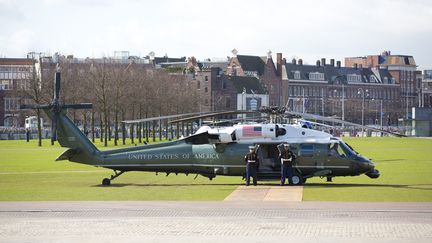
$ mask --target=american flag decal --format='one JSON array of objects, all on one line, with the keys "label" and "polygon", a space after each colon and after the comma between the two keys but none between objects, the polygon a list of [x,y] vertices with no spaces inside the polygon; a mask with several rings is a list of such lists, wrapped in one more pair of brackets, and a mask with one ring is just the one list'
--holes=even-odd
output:
[{"label": "american flag decal", "polygon": [[262,127],[260,126],[244,126],[242,130],[243,136],[246,137],[252,137],[261,136],[262,134]]}]

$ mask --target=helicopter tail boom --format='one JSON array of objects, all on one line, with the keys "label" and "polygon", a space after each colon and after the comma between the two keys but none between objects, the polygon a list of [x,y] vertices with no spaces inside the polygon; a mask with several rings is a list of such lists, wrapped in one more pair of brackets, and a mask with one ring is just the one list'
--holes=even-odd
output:
[{"label": "helicopter tail boom", "polygon": [[[68,160],[79,163],[90,164],[96,160],[97,155],[99,151],[95,146],[79,129],[65,114],[59,114],[57,122],[57,140],[62,147],[70,148],[66,151],[55,160]],[[45,110],[49,117],[51,118],[53,114],[49,110]]]}]

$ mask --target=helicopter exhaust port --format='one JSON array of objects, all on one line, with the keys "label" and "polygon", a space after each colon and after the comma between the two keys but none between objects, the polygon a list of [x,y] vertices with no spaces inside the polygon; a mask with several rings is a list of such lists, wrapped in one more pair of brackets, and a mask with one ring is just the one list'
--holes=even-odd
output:
[{"label": "helicopter exhaust port", "polygon": [[364,174],[371,178],[374,179],[379,178],[380,174],[381,173],[377,170],[375,169],[367,173]]}]

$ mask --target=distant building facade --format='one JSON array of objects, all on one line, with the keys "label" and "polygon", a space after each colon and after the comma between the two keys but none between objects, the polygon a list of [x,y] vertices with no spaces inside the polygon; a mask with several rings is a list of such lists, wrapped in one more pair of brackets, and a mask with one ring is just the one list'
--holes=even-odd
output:
[{"label": "distant building facade", "polygon": [[415,107],[418,106],[419,102],[421,84],[417,78],[417,67],[413,56],[405,55],[392,55],[390,51],[385,51],[379,55],[370,55],[362,57],[349,57],[345,58],[345,66],[348,67],[355,67],[353,66],[372,68],[387,69],[388,71],[395,80],[396,84],[400,86],[401,90],[400,99],[404,102],[401,106],[405,111],[405,118],[411,118],[411,107]]},{"label": "distant building facade", "polygon": [[432,70],[424,70],[423,73],[421,89],[420,102],[420,107],[432,108]]},{"label": "distant building facade", "polygon": [[20,127],[24,126],[24,120],[25,118],[22,112],[20,112],[19,107],[22,104],[32,102],[25,94],[28,89],[34,74],[34,61],[30,58],[0,58],[0,126],[13,127]]},{"label": "distant building facade", "polygon": [[[284,101],[288,104],[288,108],[293,111],[310,113],[325,116],[332,116],[340,118],[360,124],[395,125],[400,112],[400,87],[387,69],[370,68],[366,68],[356,65],[353,67],[341,67],[340,61],[336,62],[332,58],[328,64],[324,58],[317,61],[315,65],[304,65],[302,59],[298,60],[294,59],[290,62],[283,61],[282,79],[284,90]],[[362,122],[362,112],[364,119]]]},{"label": "distant building facade", "polygon": [[261,81],[264,87],[264,92],[268,93],[269,97],[269,105],[274,106],[283,106],[282,99],[282,84],[280,74],[279,76],[272,58],[272,53],[269,51],[266,56],[262,57],[256,56],[238,55],[238,51],[234,49],[232,52],[233,56],[228,64],[226,72],[227,76],[254,77]]}]

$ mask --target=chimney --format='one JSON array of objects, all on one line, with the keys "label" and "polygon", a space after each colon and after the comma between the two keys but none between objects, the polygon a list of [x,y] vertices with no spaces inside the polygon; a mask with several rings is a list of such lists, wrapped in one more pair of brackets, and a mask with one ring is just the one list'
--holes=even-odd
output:
[{"label": "chimney", "polygon": [[295,65],[296,65],[296,59],[294,57],[292,60],[292,64]]},{"label": "chimney", "polygon": [[282,60],[282,64],[285,65],[286,63],[286,58],[283,58]]},{"label": "chimney", "polygon": [[316,62],[316,66],[318,67],[322,66],[320,64],[320,60],[317,60]]},{"label": "chimney", "polygon": [[326,59],[324,58],[322,58],[321,61],[322,66],[325,66],[326,64]]},{"label": "chimney", "polygon": [[303,63],[302,59],[299,59],[298,61],[298,65],[302,66],[303,64]]},{"label": "chimney", "polygon": [[356,63],[352,66],[356,69],[358,68],[358,64]]},{"label": "chimney", "polygon": [[282,53],[277,53],[277,74],[278,76],[282,76]]},{"label": "chimney", "polygon": [[337,61],[336,64],[338,69],[342,68],[341,67],[341,61]]},{"label": "chimney", "polygon": [[334,59],[330,59],[330,64],[333,68],[334,67],[335,61]]}]

